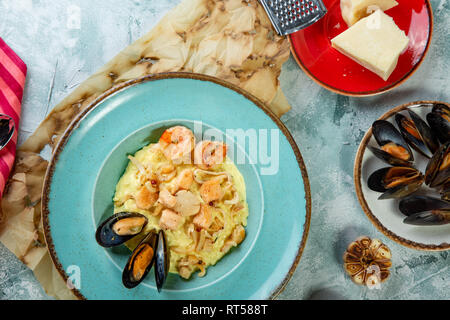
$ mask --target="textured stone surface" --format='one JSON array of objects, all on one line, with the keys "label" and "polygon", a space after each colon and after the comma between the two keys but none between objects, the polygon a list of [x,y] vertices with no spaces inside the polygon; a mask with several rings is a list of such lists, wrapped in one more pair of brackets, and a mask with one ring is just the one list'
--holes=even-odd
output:
[{"label": "textured stone surface", "polygon": [[[282,87],[293,109],[281,118],[292,133],[301,150],[308,169],[313,197],[312,219],[308,241],[300,263],[289,284],[279,298],[284,299],[450,299],[450,257],[448,252],[435,253],[421,252],[406,248],[390,240],[376,230],[363,213],[355,195],[352,177],[353,161],[360,140],[375,118],[397,105],[412,101],[425,99],[450,101],[450,57],[449,51],[450,15],[450,0],[432,0],[435,22],[433,41],[428,56],[419,70],[401,87],[387,94],[370,98],[348,98],[326,91],[310,80],[297,66],[292,58],[284,65],[281,77]],[[75,87],[127,45],[145,33],[178,1],[174,0],[143,1],[131,0],[90,1],[0,0],[0,34],[26,62],[29,68],[23,108],[21,129],[19,138],[22,142],[45,117],[49,110]],[[379,238],[389,246],[393,255],[392,276],[380,290],[369,290],[353,284],[342,269],[342,255],[347,245],[361,234]],[[0,299],[41,299],[47,297],[30,271],[0,244]],[[80,15],[80,24],[75,20],[78,11]]]}]

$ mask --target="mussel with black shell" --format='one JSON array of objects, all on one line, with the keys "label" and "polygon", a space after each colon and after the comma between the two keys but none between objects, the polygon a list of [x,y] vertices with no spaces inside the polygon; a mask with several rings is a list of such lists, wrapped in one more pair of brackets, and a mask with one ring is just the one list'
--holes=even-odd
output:
[{"label": "mussel with black shell", "polygon": [[135,287],[141,283],[150,271],[154,264],[155,274],[155,279],[159,293],[168,275],[170,259],[169,254],[169,250],[166,244],[165,236],[163,230],[161,230],[157,233],[154,231],[150,231],[138,245],[136,246],[127,262],[122,274],[122,281],[125,287],[130,289]]},{"label": "mussel with black shell", "polygon": [[157,287],[158,292],[160,292],[168,276],[170,263],[170,251],[168,248],[167,244],[163,230],[160,230],[158,234],[158,240],[156,249],[155,260],[155,279]]},{"label": "mussel with black shell", "polygon": [[435,104],[433,107],[431,112],[427,114],[426,118],[428,123],[435,133],[438,138],[442,144],[444,144],[450,141],[450,107],[444,104]]},{"label": "mussel with black shell", "polygon": [[[158,233],[152,230],[142,239],[133,251],[128,260],[122,274],[122,281],[125,287],[130,289],[135,287],[141,283],[150,271],[153,265],[155,265],[155,279],[157,286],[158,292],[160,292],[168,276],[170,259],[170,251],[166,242],[164,231],[160,230]],[[96,239],[99,244],[104,247],[111,247],[118,246],[135,237],[143,233],[148,222],[148,220],[144,215],[133,212],[121,212],[115,214],[107,219],[97,228],[96,235]]]},{"label": "mussel with black shell", "polygon": [[144,215],[133,212],[121,212],[113,215],[106,220],[97,228],[96,237],[98,244],[104,247],[112,247],[120,245],[136,236],[144,229],[148,222],[148,219]]},{"label": "mussel with black shell", "polygon": [[441,186],[439,191],[441,196],[441,199],[446,201],[450,201],[450,179],[449,179]]},{"label": "mussel with black shell", "polygon": [[401,198],[412,194],[420,188],[424,181],[424,177],[420,171],[412,167],[401,167],[395,166],[393,167],[386,167],[378,170],[371,174],[368,180],[368,187],[374,191],[383,193],[378,199],[380,200],[397,198]]},{"label": "mussel with black shell", "polygon": [[415,150],[427,158],[431,158],[436,151],[439,147],[439,142],[435,136],[432,130],[425,121],[414,112],[408,109],[408,111],[410,118],[407,117],[402,114],[398,113],[395,115],[395,119],[402,135],[406,142]]},{"label": "mussel with black shell", "polygon": [[441,146],[436,152],[429,162],[426,169],[425,176],[425,183],[432,188],[436,188],[448,182],[450,178],[450,141]]},{"label": "mussel with black shell", "polygon": [[400,132],[390,122],[383,120],[378,120],[373,123],[372,127],[373,135],[381,149],[370,146],[368,147],[374,155],[389,164],[395,166],[411,166],[414,159],[412,152],[407,143],[403,138]]},{"label": "mussel with black shell", "polygon": [[403,222],[408,224],[424,226],[428,226],[448,224],[450,223],[450,202],[439,199],[434,197],[414,195],[401,200],[399,204],[399,208],[402,213],[407,216]]},{"label": "mussel with black shell", "polygon": [[[409,115],[399,113],[395,114],[395,121],[399,128],[399,132],[390,122],[383,120],[376,120],[372,127],[374,137],[382,149],[373,148],[369,146],[370,150],[379,158],[393,166],[377,170],[370,175],[368,181],[368,187],[372,190],[383,194],[377,199],[400,199],[399,210],[408,217],[404,218],[404,223],[416,225],[437,225],[450,223],[450,108],[444,104],[425,104],[420,107],[433,107],[431,112],[427,114],[427,122],[410,109],[406,109]],[[409,146],[428,159],[425,175],[413,166],[414,160]],[[419,195],[413,195],[424,183],[435,190],[441,198]]]}]

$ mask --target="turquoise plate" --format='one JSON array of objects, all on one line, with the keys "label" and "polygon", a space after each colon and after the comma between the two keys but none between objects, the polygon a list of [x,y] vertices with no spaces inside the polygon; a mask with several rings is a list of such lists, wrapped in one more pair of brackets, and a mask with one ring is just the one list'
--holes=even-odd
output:
[{"label": "turquoise plate", "polygon": [[[45,179],[42,208],[46,241],[55,266],[66,281],[70,279],[74,286],[73,291],[78,298],[95,299],[273,299],[286,285],[298,263],[306,241],[310,218],[310,198],[307,174],[298,148],[284,125],[256,98],[236,87],[216,78],[188,73],[170,73],[145,77],[122,84],[105,93],[74,120],[62,137],[55,151]],[[189,281],[171,273],[162,292],[158,295],[152,272],[136,289],[128,290],[121,283],[121,272],[131,252],[123,246],[106,250],[95,242],[95,231],[100,222],[112,214],[115,186],[128,164],[127,155],[134,153],[149,143],[157,141],[163,130],[174,125],[183,125],[195,130],[196,134],[221,133],[238,161],[238,167],[246,181],[249,210],[246,239],[215,265],[208,268],[206,276],[201,278],[194,274]],[[238,139],[230,129],[246,131],[248,139]],[[253,149],[250,140],[253,134],[258,139],[257,149]],[[272,159],[268,163],[264,153]]]}]

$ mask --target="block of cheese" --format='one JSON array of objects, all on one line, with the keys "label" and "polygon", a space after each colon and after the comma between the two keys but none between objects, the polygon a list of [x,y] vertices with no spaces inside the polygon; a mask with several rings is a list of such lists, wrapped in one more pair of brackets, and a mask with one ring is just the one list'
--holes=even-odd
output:
[{"label": "block of cheese", "polygon": [[391,17],[387,15],[381,10],[377,10],[371,15],[362,19],[351,27],[331,40],[332,46],[342,53],[378,75],[386,81],[395,69],[400,55],[408,47],[409,39],[401,29],[400,30]]},{"label": "block of cheese", "polygon": [[394,0],[341,0],[340,4],[342,16],[345,21],[349,27],[351,26],[361,19],[369,15],[378,9],[385,11],[394,7],[398,5],[398,2]]}]

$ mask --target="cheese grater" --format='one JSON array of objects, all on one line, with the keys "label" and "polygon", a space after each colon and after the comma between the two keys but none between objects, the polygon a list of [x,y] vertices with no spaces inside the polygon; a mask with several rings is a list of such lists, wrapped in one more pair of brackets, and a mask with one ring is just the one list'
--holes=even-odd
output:
[{"label": "cheese grater", "polygon": [[270,20],[279,35],[285,35],[290,34],[305,28],[316,22],[326,14],[327,10],[325,6],[321,0],[259,0],[267,13]]}]

